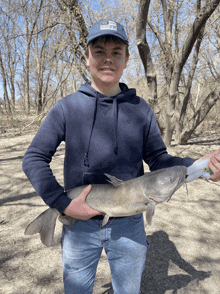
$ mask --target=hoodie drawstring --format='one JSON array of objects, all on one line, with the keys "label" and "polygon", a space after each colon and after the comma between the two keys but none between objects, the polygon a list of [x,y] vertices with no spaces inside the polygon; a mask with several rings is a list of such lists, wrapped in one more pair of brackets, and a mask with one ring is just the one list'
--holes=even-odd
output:
[{"label": "hoodie drawstring", "polygon": [[[118,153],[118,102],[116,96],[113,100],[113,106],[114,124],[114,129],[115,143],[114,152],[116,156]],[[96,98],[94,112],[93,121],[90,133],[90,135],[88,143],[87,150],[84,156],[84,166],[89,167],[89,161],[88,157],[90,145],[92,135],[96,118],[97,110],[98,99],[97,94],[95,98]]]},{"label": "hoodie drawstring", "polygon": [[114,116],[115,132],[115,145],[114,152],[116,156],[118,153],[118,104],[116,96],[113,100],[113,108]]},{"label": "hoodie drawstring", "polygon": [[84,156],[84,166],[89,167],[89,163],[88,156],[90,145],[92,134],[95,122],[97,110],[97,105],[98,99],[96,94],[96,96],[95,99],[96,97],[94,112],[93,121],[90,133],[89,141],[88,143],[87,150]]}]

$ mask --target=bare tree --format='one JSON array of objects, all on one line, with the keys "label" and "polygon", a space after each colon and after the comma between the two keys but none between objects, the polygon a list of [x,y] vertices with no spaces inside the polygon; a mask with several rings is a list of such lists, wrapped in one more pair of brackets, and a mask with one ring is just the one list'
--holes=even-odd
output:
[{"label": "bare tree", "polygon": [[13,115],[15,107],[15,78],[18,61],[17,46],[14,38],[13,38],[15,27],[13,23],[10,19],[10,15],[2,7],[1,14],[2,16],[0,26],[0,41],[1,47],[0,58],[1,72],[3,83],[4,96],[5,100],[5,105],[8,115]]},{"label": "bare tree", "polygon": [[9,97],[7,88],[7,84],[6,73],[4,66],[2,57],[1,50],[0,51],[0,66],[3,82],[4,95],[4,99],[5,107],[7,114],[11,116],[12,114],[12,113]]},{"label": "bare tree", "polygon": [[[218,6],[220,0],[207,1],[205,6],[201,8],[201,1],[197,0],[196,15],[181,47],[178,38],[179,38],[178,15],[178,10],[183,3],[180,1],[175,2],[171,0],[167,1],[161,0],[162,11],[164,27],[163,37],[160,30],[161,20],[158,21],[158,28],[156,28],[148,17],[149,14],[150,0],[141,0],[139,4],[139,9],[136,24],[136,39],[139,52],[145,71],[145,75],[147,79],[151,98],[153,102],[152,106],[156,111],[159,126],[166,126],[161,128],[166,146],[170,145],[174,130],[176,130],[179,137],[179,143],[186,143],[198,125],[202,122],[209,111],[219,98],[219,93],[218,89],[214,89],[203,102],[200,109],[191,119],[195,123],[189,123],[186,127],[186,112],[189,101],[193,78],[198,61],[198,56],[203,38],[206,23]],[[150,50],[150,46],[146,39],[146,25],[148,24],[160,46],[160,53],[164,60],[161,59],[166,89],[166,108],[164,114],[160,106],[158,101],[157,88],[157,79],[155,67]],[[187,83],[183,74],[183,70],[192,51],[195,51],[190,66]],[[180,93],[180,85],[184,85],[184,93]],[[172,48],[175,42],[175,50]],[[177,103],[182,101],[181,105]]]},{"label": "bare tree", "polygon": [[88,32],[85,20],[82,12],[82,8],[78,2],[78,0],[63,0],[61,1],[57,1],[59,8],[61,12],[65,17],[64,19],[64,23],[67,29],[69,37],[70,43],[70,47],[69,45],[70,50],[74,57],[74,64],[80,73],[83,79],[88,82],[89,80],[89,74],[86,66],[86,62],[85,58],[84,53],[86,49],[86,41]]},{"label": "bare tree", "polygon": [[[6,11],[5,13],[10,20],[10,22],[13,26],[15,31],[14,36],[10,36],[11,40],[15,39],[22,38],[22,42],[20,42],[20,49],[18,50],[20,54],[19,58],[20,60],[20,64],[23,68],[23,72],[22,72],[20,81],[23,80],[23,85],[18,87],[22,88],[23,92],[24,103],[24,107],[26,114],[30,114],[30,63],[31,45],[34,33],[35,33],[35,29],[39,16],[42,9],[44,0],[40,0],[36,1],[33,0],[29,1],[19,0],[14,2],[1,0],[4,4]],[[10,53],[9,49],[7,53]],[[7,40],[5,38],[6,42],[7,45]]]},{"label": "bare tree", "polygon": [[39,16],[43,4],[43,0],[39,0],[39,2],[34,1],[26,2],[24,0],[20,0],[20,5],[21,13],[24,19],[25,23],[25,32],[24,39],[26,42],[25,58],[24,77],[24,106],[26,114],[30,114],[30,84],[29,80],[30,74],[30,58],[31,44],[34,32]]},{"label": "bare tree", "polygon": [[65,38],[65,34],[61,26],[59,26],[59,14],[57,10],[48,1],[44,1],[45,8],[43,8],[42,12],[39,16],[38,20],[35,27],[35,34],[33,35],[31,47],[32,73],[32,78],[31,82],[33,94],[37,108],[37,113],[39,114],[43,111],[47,103],[50,85],[53,79],[54,69],[57,67],[56,62],[58,53],[63,50],[63,45],[66,40]]}]

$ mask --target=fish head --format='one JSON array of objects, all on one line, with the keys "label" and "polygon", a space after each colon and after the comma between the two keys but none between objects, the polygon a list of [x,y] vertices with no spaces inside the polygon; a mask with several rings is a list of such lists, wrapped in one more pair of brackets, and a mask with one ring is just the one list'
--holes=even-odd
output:
[{"label": "fish head", "polygon": [[162,202],[166,200],[168,201],[174,193],[176,191],[182,186],[185,181],[185,180],[187,169],[185,166],[173,166],[175,167],[171,167],[162,169],[149,173],[149,177],[150,178],[146,177],[146,181],[144,185],[144,193],[146,197],[155,202],[158,203]]}]

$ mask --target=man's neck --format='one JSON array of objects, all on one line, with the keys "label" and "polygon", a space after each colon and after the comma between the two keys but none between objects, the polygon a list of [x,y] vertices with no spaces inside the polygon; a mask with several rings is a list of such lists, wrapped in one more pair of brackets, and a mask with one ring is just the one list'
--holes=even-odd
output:
[{"label": "man's neck", "polygon": [[115,96],[121,92],[121,90],[119,84],[119,83],[113,86],[111,85],[106,84],[98,85],[92,82],[91,85],[94,89],[100,93],[101,93],[106,96],[108,97],[113,96]]}]

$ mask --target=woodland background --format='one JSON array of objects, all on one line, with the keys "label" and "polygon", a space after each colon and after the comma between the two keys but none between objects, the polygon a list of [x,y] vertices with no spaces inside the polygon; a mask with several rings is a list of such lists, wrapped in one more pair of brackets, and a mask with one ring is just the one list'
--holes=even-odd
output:
[{"label": "woodland background", "polygon": [[170,146],[172,138],[177,144],[186,144],[200,124],[206,121],[210,122],[209,126],[214,127],[219,126],[218,116],[220,109],[219,99],[220,95],[220,0],[143,0],[133,1],[129,0],[111,1],[103,0],[93,1],[81,0],[0,0],[0,111],[1,121],[0,128],[1,132],[6,132],[9,126],[18,126],[20,134],[30,124],[39,124],[54,103],[66,95],[77,90],[81,83],[89,80],[89,73],[85,65],[84,53],[86,48],[86,39],[89,29],[94,22],[101,19],[111,18],[123,24],[127,32],[130,43],[130,61],[121,81],[128,83],[128,87],[135,87],[138,94],[150,104],[157,118],[166,145]]}]

